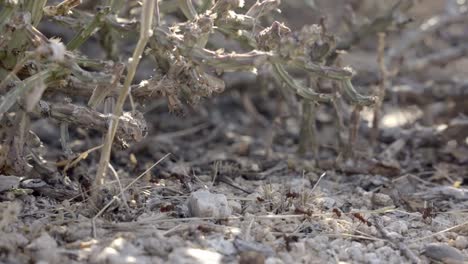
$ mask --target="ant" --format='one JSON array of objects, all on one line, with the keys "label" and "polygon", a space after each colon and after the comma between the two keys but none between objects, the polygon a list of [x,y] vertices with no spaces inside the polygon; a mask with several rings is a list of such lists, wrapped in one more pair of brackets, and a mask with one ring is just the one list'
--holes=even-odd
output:
[{"label": "ant", "polygon": [[286,198],[290,198],[295,199],[299,197],[299,194],[295,192],[290,192],[286,193]]},{"label": "ant", "polygon": [[295,208],[295,213],[298,214],[302,214],[306,215],[310,217],[312,214],[312,210],[310,209],[305,210],[301,208]]},{"label": "ant", "polygon": [[424,208],[421,210],[423,222],[428,223],[426,224],[430,224],[432,223],[432,219],[435,215],[433,211],[433,205],[429,206],[428,205],[426,200],[424,203]]},{"label": "ant", "polygon": [[160,212],[165,212],[174,211],[175,209],[175,205],[171,204],[166,204],[168,205],[162,205],[160,208]]},{"label": "ant", "polygon": [[333,208],[332,212],[335,213],[338,218],[341,218],[342,214],[339,209],[335,208]]},{"label": "ant", "polygon": [[352,215],[356,218],[363,223],[368,224],[366,225],[370,227],[373,224],[366,219],[359,213],[353,213]]}]

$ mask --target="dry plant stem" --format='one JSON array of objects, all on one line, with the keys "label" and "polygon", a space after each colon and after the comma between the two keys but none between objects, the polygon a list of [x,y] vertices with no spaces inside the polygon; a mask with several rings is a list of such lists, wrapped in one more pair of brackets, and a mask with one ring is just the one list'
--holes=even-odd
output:
[{"label": "dry plant stem", "polygon": [[18,6],[17,4],[11,3],[5,5],[0,12],[0,30],[1,28],[3,33],[3,28],[4,26],[9,20],[12,14],[14,14]]},{"label": "dry plant stem", "polygon": [[94,147],[87,150],[79,154],[75,159],[71,160],[60,161],[57,165],[65,164],[63,171],[64,175],[68,170],[69,169],[75,167],[80,161],[86,159],[90,153],[99,149],[103,146],[101,145]]},{"label": "dry plant stem", "polygon": [[144,176],[156,166],[160,163],[170,155],[172,154],[168,153],[156,162],[142,173],[138,176],[124,188],[122,189],[121,190],[119,194],[113,197],[111,201],[102,208],[92,219],[92,234],[95,239],[97,236],[96,231],[96,227],[95,222],[98,217],[111,205],[118,197],[123,195],[125,191],[127,191],[134,184],[140,179]]},{"label": "dry plant stem", "polygon": [[81,4],[82,0],[65,0],[60,3],[54,6],[47,6],[44,8],[44,12],[49,16],[59,16],[57,15],[63,16],[67,15],[70,11],[72,9]]},{"label": "dry plant stem", "polygon": [[27,131],[29,130],[29,126],[30,120],[28,116],[25,111],[18,111],[17,115],[18,124],[16,133],[13,139],[13,145],[11,149],[9,155],[13,156],[11,160],[15,160],[14,165],[15,171],[18,173],[23,174],[27,173],[28,165],[25,159],[24,150],[24,146],[26,142]]},{"label": "dry plant stem", "polygon": [[269,121],[260,113],[258,111],[254,103],[250,97],[250,94],[246,92],[241,92],[242,103],[244,107],[248,114],[252,116],[255,121],[265,127],[269,127]]},{"label": "dry plant stem", "polygon": [[[112,117],[100,113],[89,108],[68,103],[63,104],[57,103],[51,103],[41,100],[34,112],[35,112],[44,117],[52,118],[58,121],[74,125],[88,129],[95,129],[104,133],[107,130],[109,121]],[[136,139],[142,137],[143,132],[139,126],[135,123],[122,119],[118,126],[117,133],[117,137],[125,139]]]},{"label": "dry plant stem", "polygon": [[179,7],[188,20],[192,20],[196,18],[197,17],[197,13],[192,3],[192,0],[178,0],[178,3]]},{"label": "dry plant stem", "polygon": [[466,226],[468,226],[468,221],[466,221],[462,223],[445,229],[427,236],[422,237],[410,240],[408,242],[413,244],[417,242],[422,241],[427,239],[432,238],[441,234],[446,233],[452,231],[459,230],[463,230],[462,228]]},{"label": "dry plant stem", "polygon": [[374,107],[374,113],[372,126],[371,137],[371,143],[374,148],[377,142],[378,135],[379,129],[379,124],[382,104],[385,96],[385,88],[387,84],[388,74],[385,63],[384,55],[385,49],[385,33],[378,33],[378,56],[377,60],[379,65],[381,81],[379,85],[377,98],[378,98]]},{"label": "dry plant stem", "polygon": [[19,81],[19,78],[16,77],[16,75],[21,69],[27,61],[33,57],[33,53],[27,53],[25,57],[19,61],[17,63],[15,66],[8,74],[0,83],[0,91],[2,91],[4,87],[11,78],[14,78]]},{"label": "dry plant stem", "polygon": [[[134,77],[140,59],[148,40],[153,33],[152,28],[156,0],[144,0],[141,18],[141,27],[140,36],[128,69],[128,74],[116,103],[113,115],[110,123],[110,127],[104,141],[97,173],[94,182],[94,187],[103,185],[110,157],[112,145],[117,129],[119,120],[118,118],[122,115],[124,103],[130,91],[130,85]],[[97,190],[93,192],[94,198],[97,198],[98,191]]]},{"label": "dry plant stem", "polygon": [[100,27],[104,21],[105,16],[110,12],[110,8],[104,8],[98,12],[95,16],[93,20],[84,28],[79,32],[77,34],[67,45],[67,49],[70,50],[74,50],[81,46],[96,30],[96,29]]},{"label": "dry plant stem", "polygon": [[318,147],[316,138],[317,134],[316,123],[316,109],[315,103],[310,101],[304,100],[302,106],[303,104],[303,112],[302,117],[298,152],[303,155],[309,148],[309,143],[314,155],[314,159],[318,159]]},{"label": "dry plant stem", "polygon": [[89,99],[88,104],[91,108],[96,109],[103,100],[113,91],[115,91],[118,86],[120,78],[124,69],[124,65],[121,63],[116,63],[113,70],[113,80],[112,80],[110,85],[104,86],[99,86],[99,85],[94,88],[93,92],[90,98]]},{"label": "dry plant stem", "polygon": [[350,118],[349,135],[348,144],[347,149],[345,153],[345,157],[350,158],[354,158],[353,151],[353,147],[356,143],[360,120],[360,113],[362,109],[362,106],[356,105],[352,113]]},{"label": "dry plant stem", "polygon": [[44,8],[47,1],[48,0],[34,0],[32,1],[27,1],[28,9],[31,13],[31,23],[33,26],[37,26],[41,20],[43,15],[43,8]]},{"label": "dry plant stem", "polygon": [[374,106],[374,113],[372,126],[371,137],[371,143],[374,148],[377,143],[378,136],[379,130],[379,124],[381,113],[381,109],[386,93],[386,87],[391,86],[390,78],[394,76],[398,73],[398,68],[389,71],[385,60],[385,53],[386,33],[378,33],[378,54],[377,61],[379,66],[381,81],[379,85],[376,98],[377,98],[376,102]]},{"label": "dry plant stem", "polygon": [[322,179],[322,178],[326,176],[326,172],[325,172],[323,173],[322,173],[317,181],[310,192],[310,194],[312,194],[319,184]]},{"label": "dry plant stem", "polygon": [[341,131],[345,131],[345,128],[343,118],[340,109],[339,105],[338,96],[332,100],[332,104],[336,117],[335,121],[336,125],[336,136],[338,141],[337,144],[338,144],[337,148],[340,152],[344,149],[342,149],[345,145],[345,144],[341,135]]},{"label": "dry plant stem", "polygon": [[60,124],[60,141],[62,149],[67,157],[69,158],[70,157],[73,155],[73,152],[68,143],[69,141],[70,135],[69,137],[68,123],[63,122],[61,123]]},{"label": "dry plant stem", "polygon": [[[16,102],[17,98],[21,97],[21,95],[34,88],[37,83],[50,77],[55,71],[55,67],[51,67],[43,71],[37,73],[17,84],[17,86],[10,91],[5,95],[0,103],[0,119]],[[13,78],[18,79],[15,74]]]},{"label": "dry plant stem", "polygon": [[127,201],[126,196],[122,193],[124,193],[124,189],[123,188],[118,174],[114,167],[109,162],[109,169],[112,173],[114,177],[117,182],[121,194],[120,196],[122,197],[122,201],[127,210],[131,209],[130,208]]},{"label": "dry plant stem", "polygon": [[325,94],[320,94],[315,92],[311,89],[300,85],[294,81],[293,77],[289,75],[282,65],[278,63],[274,63],[273,65],[275,73],[275,77],[276,76],[290,88],[292,89],[298,94],[305,99],[310,100],[316,102],[327,102],[331,101],[332,97],[332,96]]}]

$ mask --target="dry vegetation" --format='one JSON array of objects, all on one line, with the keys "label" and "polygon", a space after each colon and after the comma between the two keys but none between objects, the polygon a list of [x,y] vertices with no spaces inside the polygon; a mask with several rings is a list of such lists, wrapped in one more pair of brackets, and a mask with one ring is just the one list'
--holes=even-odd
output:
[{"label": "dry vegetation", "polygon": [[430,263],[468,263],[468,118],[468,44],[468,4],[462,0],[361,0],[257,0],[150,0],[136,1],[114,0],[92,1],[0,0],[0,263]]}]

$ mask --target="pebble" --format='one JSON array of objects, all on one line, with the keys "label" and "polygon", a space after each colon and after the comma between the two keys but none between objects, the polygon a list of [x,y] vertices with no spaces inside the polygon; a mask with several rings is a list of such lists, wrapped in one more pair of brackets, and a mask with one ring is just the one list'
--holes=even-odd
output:
[{"label": "pebble", "polygon": [[56,241],[47,233],[44,232],[37,238],[30,243],[26,248],[33,255],[36,262],[53,263],[58,263],[59,259],[60,259],[58,249],[57,250],[58,245]]},{"label": "pebble", "polygon": [[432,259],[444,263],[457,264],[468,263],[468,258],[461,253],[461,251],[446,244],[442,243],[431,243],[426,246],[424,250],[424,254],[428,257]]},{"label": "pebble", "polygon": [[394,204],[392,199],[389,195],[381,193],[374,193],[372,198],[375,205],[384,207],[389,206],[393,206]]},{"label": "pebble", "polygon": [[321,197],[316,200],[316,201],[322,208],[329,209],[334,208],[336,204],[336,200],[332,198],[328,197]]},{"label": "pebble", "polygon": [[167,263],[184,264],[200,263],[209,264],[218,264],[222,262],[223,255],[219,254],[219,253],[207,250],[192,248],[177,248],[169,254]]},{"label": "pebble", "polygon": [[188,204],[189,212],[192,217],[204,217],[225,218],[230,216],[232,211],[227,200],[226,196],[222,194],[213,194],[206,190],[200,190],[192,193],[188,200]]},{"label": "pebble", "polygon": [[458,236],[455,240],[454,244],[457,248],[462,250],[468,248],[468,238],[465,236]]},{"label": "pebble", "polygon": [[117,237],[107,246],[101,250],[98,247],[95,253],[91,255],[90,260],[91,263],[123,264],[130,263],[142,263],[140,264],[159,263],[161,258],[156,257],[152,257],[146,256],[143,249],[134,245],[128,240],[122,237]]},{"label": "pebble", "polygon": [[254,251],[245,251],[240,253],[239,264],[264,264],[265,262],[265,256],[262,254],[258,252]]},{"label": "pebble", "polygon": [[377,254],[373,252],[369,252],[371,253],[367,253],[364,255],[364,259],[365,263],[374,264],[382,263],[382,259],[377,256]]},{"label": "pebble", "polygon": [[404,234],[408,231],[408,227],[406,223],[403,221],[392,221],[387,227],[389,231],[391,231],[395,232],[399,234]]},{"label": "pebble", "polygon": [[280,259],[275,257],[269,257],[271,258],[267,258],[265,262],[265,264],[281,264],[285,263]]},{"label": "pebble", "polygon": [[18,188],[20,181],[21,177],[11,176],[0,175],[0,193],[14,188]]},{"label": "pebble", "polygon": [[229,207],[233,209],[231,210],[235,213],[240,214],[242,211],[242,207],[240,203],[236,201],[232,200],[231,199],[228,203]]}]

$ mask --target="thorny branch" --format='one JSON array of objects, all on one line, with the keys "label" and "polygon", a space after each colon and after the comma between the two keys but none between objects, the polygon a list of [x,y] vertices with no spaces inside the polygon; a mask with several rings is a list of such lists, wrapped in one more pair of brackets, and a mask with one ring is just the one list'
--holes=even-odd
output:
[{"label": "thorny branch", "polygon": [[[324,24],[305,26],[296,33],[282,23],[275,21],[268,27],[263,27],[260,19],[277,10],[280,4],[279,0],[256,1],[245,13],[237,13],[239,7],[243,1],[235,0],[204,1],[203,7],[195,7],[191,0],[163,1],[160,8],[154,1],[143,1],[141,23],[120,17],[115,6],[100,8],[96,16],[78,9],[79,1],[70,0],[44,9],[48,17],[77,31],[65,50],[62,43],[49,40],[35,28],[46,1],[37,1],[33,6],[21,6],[9,1],[0,12],[0,30],[5,33],[0,37],[0,46],[4,51],[0,52],[0,77],[10,76],[0,88],[9,92],[0,100],[0,115],[25,106],[24,102],[17,103],[17,97],[27,91],[33,91],[38,100],[28,100],[26,110],[33,110],[63,123],[63,140],[68,140],[66,125],[97,129],[103,132],[107,131],[95,185],[103,184],[114,136],[129,141],[138,140],[145,135],[146,126],[142,117],[135,111],[122,115],[127,96],[131,96],[132,110],[141,103],[160,97],[166,98],[171,111],[179,111],[183,104],[193,104],[225,89],[225,84],[220,75],[225,72],[258,71],[267,64],[273,68],[272,75],[288,89],[305,101],[304,106],[313,106],[317,103],[327,103],[335,105],[338,98],[344,98],[355,107],[356,121],[361,108],[374,105],[377,97],[361,95],[352,83],[354,72],[349,68],[336,67],[332,62],[335,51],[354,45],[363,37],[395,24],[396,11],[403,8],[399,3],[381,17],[386,23],[357,27],[350,38],[337,44],[336,38],[326,31]],[[73,51],[78,48],[97,31],[102,28],[109,34],[115,33],[133,37],[139,31],[140,37],[132,58],[127,68],[121,63],[86,58]],[[290,70],[300,70],[314,78],[321,78],[332,81],[338,90],[325,94],[308,87],[290,74]],[[228,36],[244,45],[240,52],[209,49],[210,36],[216,32]],[[152,77],[137,84],[132,83],[138,62],[143,55],[153,58],[156,70]],[[178,6],[188,21],[175,23],[170,27],[163,23],[152,23],[153,18],[159,21],[159,12],[173,12]],[[57,103],[50,99],[59,96],[83,97],[91,108],[70,103]],[[101,114],[97,110],[103,102],[108,102],[107,98],[117,98],[112,115]],[[20,61],[14,53],[14,47],[22,47],[24,54],[30,54]],[[24,11],[18,16],[13,15],[15,10]],[[127,75],[121,84],[122,75],[126,70]],[[309,110],[308,123],[313,124]],[[33,88],[37,83],[41,89]]]}]

